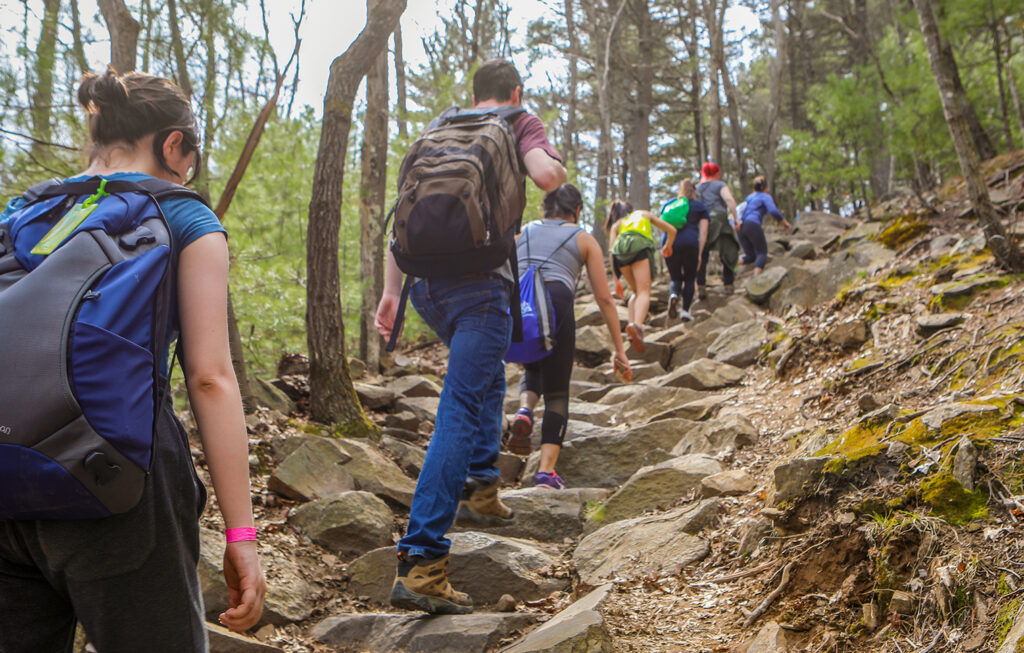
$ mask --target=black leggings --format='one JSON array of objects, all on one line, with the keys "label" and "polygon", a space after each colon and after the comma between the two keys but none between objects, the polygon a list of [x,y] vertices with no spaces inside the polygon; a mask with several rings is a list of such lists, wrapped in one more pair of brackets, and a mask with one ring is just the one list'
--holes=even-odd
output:
[{"label": "black leggings", "polygon": [[743,263],[753,263],[755,268],[764,269],[767,259],[767,244],[764,232],[761,225],[751,221],[744,220],[741,225],[739,236],[740,242],[743,249]]},{"label": "black leggings", "polygon": [[698,270],[699,244],[690,238],[681,237],[683,232],[679,231],[672,247],[672,256],[665,258],[671,281],[670,292],[674,295],[682,295],[682,309],[689,311],[693,298]]},{"label": "black leggings", "polygon": [[547,281],[545,284],[552,302],[555,313],[556,327],[555,346],[552,353],[539,361],[525,365],[525,372],[520,382],[520,393],[530,391],[544,397],[545,405],[541,434],[541,443],[561,445],[564,439],[568,417],[568,402],[575,348],[574,292],[561,282]]}]

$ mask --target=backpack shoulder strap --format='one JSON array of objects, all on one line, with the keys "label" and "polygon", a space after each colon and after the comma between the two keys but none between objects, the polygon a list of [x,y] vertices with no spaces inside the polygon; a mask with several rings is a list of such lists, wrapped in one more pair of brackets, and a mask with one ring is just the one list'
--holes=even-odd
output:
[{"label": "backpack shoulder strap", "polygon": [[[173,196],[179,196],[195,199],[208,206],[208,202],[197,192],[180,185],[154,178],[150,178],[138,181],[132,181],[120,179],[108,180],[105,188],[109,193],[128,192],[142,192],[150,195],[157,200]],[[86,180],[67,182],[57,179],[53,179],[37,184],[26,191],[23,195],[29,203],[43,198],[61,195],[91,195],[97,191],[101,181],[101,177],[97,176]]]},{"label": "backpack shoulder strap", "polygon": [[503,105],[491,109],[488,111],[502,118],[509,123],[513,123],[520,116],[527,112],[521,106],[511,105]]},{"label": "backpack shoulder strap", "polygon": [[41,198],[50,188],[64,183],[61,179],[55,177],[36,184],[32,186],[23,193],[22,196],[26,203],[31,203]]}]

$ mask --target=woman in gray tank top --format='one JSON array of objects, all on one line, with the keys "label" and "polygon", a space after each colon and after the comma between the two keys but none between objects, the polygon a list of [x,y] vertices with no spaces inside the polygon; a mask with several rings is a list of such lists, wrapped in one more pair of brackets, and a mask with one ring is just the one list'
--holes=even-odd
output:
[{"label": "woman in gray tank top", "polygon": [[575,327],[574,304],[575,286],[584,266],[614,345],[613,364],[620,375],[627,380],[632,376],[625,352],[616,307],[608,287],[602,251],[594,237],[577,225],[583,202],[580,192],[572,184],[566,184],[546,195],[543,202],[544,218],[525,227],[517,242],[518,268],[523,271],[532,264],[539,267],[554,309],[555,319],[555,345],[549,355],[534,363],[526,365],[520,384],[520,407],[513,419],[507,448],[513,453],[527,455],[532,452],[533,411],[542,395],[546,404],[541,431],[541,461],[533,482],[537,486],[552,489],[565,489],[565,484],[555,469],[567,426],[569,390],[575,347]]},{"label": "woman in gray tank top", "polygon": [[[697,187],[698,198],[706,205],[709,213],[708,235],[701,257],[700,267],[697,274],[698,297],[703,300],[707,295],[706,285],[707,263],[711,251],[718,251],[722,267],[722,279],[726,294],[732,294],[736,268],[739,258],[739,242],[736,232],[739,227],[739,219],[736,209],[736,203],[727,185],[720,181],[721,171],[718,165],[712,162],[706,162],[701,169],[701,181]],[[730,213],[732,218],[731,224],[729,218]]]}]

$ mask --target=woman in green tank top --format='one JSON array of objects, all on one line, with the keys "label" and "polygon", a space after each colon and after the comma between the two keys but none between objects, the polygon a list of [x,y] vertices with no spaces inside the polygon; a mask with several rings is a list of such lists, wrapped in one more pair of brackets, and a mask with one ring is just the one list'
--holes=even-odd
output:
[{"label": "woman in green tank top", "polygon": [[652,280],[651,262],[657,247],[652,228],[657,227],[669,235],[662,253],[668,258],[672,253],[672,245],[677,229],[648,211],[640,210],[634,211],[630,203],[616,199],[609,208],[604,228],[610,233],[610,258],[615,276],[623,275],[633,292],[628,304],[629,323],[626,332],[633,348],[641,355],[646,351],[642,327],[649,309]]}]

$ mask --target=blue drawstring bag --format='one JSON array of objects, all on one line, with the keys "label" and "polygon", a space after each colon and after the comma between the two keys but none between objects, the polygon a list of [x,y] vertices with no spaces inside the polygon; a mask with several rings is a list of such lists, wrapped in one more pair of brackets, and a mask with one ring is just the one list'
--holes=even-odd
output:
[{"label": "blue drawstring bag", "polygon": [[522,320],[522,341],[512,342],[505,357],[505,362],[526,364],[538,361],[551,354],[555,343],[554,337],[556,328],[554,310],[539,267],[530,265],[523,273],[519,280],[519,296]]}]

